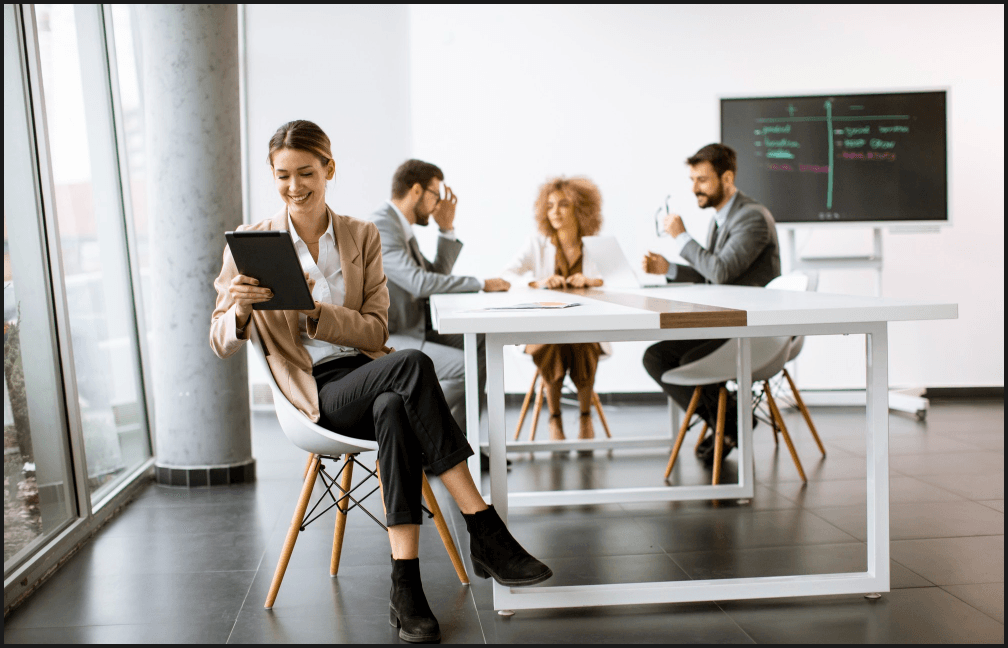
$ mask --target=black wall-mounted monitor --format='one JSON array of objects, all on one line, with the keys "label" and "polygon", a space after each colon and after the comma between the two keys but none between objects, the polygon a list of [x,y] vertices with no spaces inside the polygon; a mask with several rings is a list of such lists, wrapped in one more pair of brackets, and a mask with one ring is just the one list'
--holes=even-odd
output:
[{"label": "black wall-mounted monitor", "polygon": [[721,141],[738,152],[736,185],[745,193],[767,206],[779,224],[849,222],[946,224],[948,220],[946,109],[946,91],[751,98],[727,98],[721,100]]}]

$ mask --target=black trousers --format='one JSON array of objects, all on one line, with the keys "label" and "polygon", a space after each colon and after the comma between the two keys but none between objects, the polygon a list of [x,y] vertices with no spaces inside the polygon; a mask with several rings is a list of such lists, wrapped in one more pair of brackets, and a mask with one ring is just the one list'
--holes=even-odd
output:
[{"label": "black trousers", "polygon": [[[711,353],[726,343],[725,339],[719,340],[673,340],[659,342],[649,347],[644,353],[643,360],[644,367],[649,374],[660,386],[685,411],[688,407],[694,391],[693,387],[668,384],[660,380],[665,371],[693,362]],[[726,383],[716,383],[703,387],[696,414],[703,418],[713,430],[716,424],[717,408],[719,389]],[[729,406],[726,416],[726,434],[732,437],[737,429],[736,409]]]},{"label": "black trousers", "polygon": [[387,526],[422,523],[422,476],[425,465],[432,474],[439,475],[473,455],[473,451],[451,413],[437,379],[431,359],[418,350],[405,349],[374,360],[362,354],[329,361],[315,367],[313,372],[319,390],[320,425],[340,434],[360,439],[378,441],[378,458],[384,493]]}]

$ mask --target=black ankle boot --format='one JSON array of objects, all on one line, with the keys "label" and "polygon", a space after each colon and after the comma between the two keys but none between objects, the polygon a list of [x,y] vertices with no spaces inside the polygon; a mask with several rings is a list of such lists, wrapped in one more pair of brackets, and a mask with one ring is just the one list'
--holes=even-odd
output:
[{"label": "black ankle boot", "polygon": [[545,581],[553,575],[552,571],[544,564],[530,555],[512,536],[492,505],[485,510],[471,515],[463,514],[470,536],[470,545],[471,557],[475,573],[482,578],[492,577],[502,585],[511,586],[533,585]]},{"label": "black ankle boot", "polygon": [[424,643],[439,642],[441,637],[438,623],[429,606],[423,591],[420,575],[418,558],[407,560],[397,560],[392,558],[392,585],[390,595],[390,604],[389,621],[392,626],[399,628],[399,637],[405,641],[413,643]]}]

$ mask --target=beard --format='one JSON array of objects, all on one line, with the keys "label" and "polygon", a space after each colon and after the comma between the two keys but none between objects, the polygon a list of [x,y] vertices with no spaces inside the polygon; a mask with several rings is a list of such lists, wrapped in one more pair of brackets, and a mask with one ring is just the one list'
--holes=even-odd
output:
[{"label": "beard", "polygon": [[414,205],[413,213],[415,220],[415,224],[422,226],[427,226],[432,212],[423,213],[420,208],[419,202],[415,207]]},{"label": "beard", "polygon": [[713,207],[720,204],[723,200],[725,194],[723,184],[719,181],[718,185],[715,191],[709,194],[701,193],[696,193],[698,203],[701,208]]}]

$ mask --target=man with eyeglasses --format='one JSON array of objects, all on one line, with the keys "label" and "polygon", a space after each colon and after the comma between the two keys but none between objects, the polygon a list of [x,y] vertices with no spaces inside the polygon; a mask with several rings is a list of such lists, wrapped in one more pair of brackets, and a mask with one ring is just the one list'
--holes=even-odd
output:
[{"label": "man with eyeglasses", "polygon": [[[715,142],[703,147],[686,161],[693,190],[700,208],[713,208],[716,212],[712,220],[705,248],[688,234],[680,216],[669,211],[667,201],[664,214],[659,211],[655,218],[663,217],[662,233],[673,237],[678,254],[691,265],[672,264],[661,255],[649,251],[642,261],[644,272],[665,275],[669,282],[682,282],[764,286],[781,273],[780,254],[774,219],[767,208],[738,190],[734,183],[737,168],[735,150]],[[674,340],[655,343],[646,350],[643,359],[644,367],[662,389],[685,410],[692,396],[692,388],[663,383],[660,378],[666,371],[700,359],[724,344],[728,340]],[[720,384],[704,386],[697,412],[714,430]],[[733,399],[728,405],[725,426],[725,455],[737,445],[737,410]],[[714,456],[714,435],[709,435],[696,451],[697,457],[712,464]]]},{"label": "man with eyeglasses", "polygon": [[[448,185],[442,185],[445,175],[436,165],[411,158],[400,165],[393,176],[391,197],[367,218],[378,226],[382,245],[382,261],[387,278],[390,301],[388,316],[389,337],[388,346],[398,349],[412,348],[420,350],[432,359],[438,379],[456,422],[466,431],[463,335],[443,335],[431,329],[429,296],[442,293],[487,292],[508,291],[510,283],[499,278],[481,280],[476,277],[453,275],[451,271],[463,246],[455,235],[454,226],[457,197]],[[436,256],[432,262],[422,255],[412,229],[414,225],[427,226],[432,216],[439,229]],[[478,364],[480,411],[484,412],[486,372],[482,334],[478,339]]]}]

